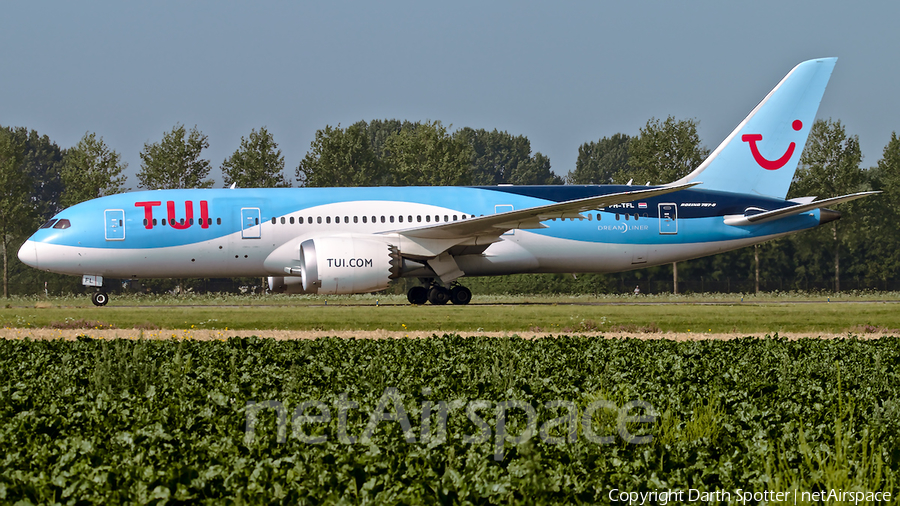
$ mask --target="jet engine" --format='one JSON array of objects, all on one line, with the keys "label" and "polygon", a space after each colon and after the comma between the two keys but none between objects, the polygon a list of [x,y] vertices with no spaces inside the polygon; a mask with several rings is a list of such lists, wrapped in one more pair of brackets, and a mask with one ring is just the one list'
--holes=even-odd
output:
[{"label": "jet engine", "polygon": [[[279,291],[290,293],[348,294],[374,292],[387,288],[390,280],[399,277],[403,262],[397,247],[389,243],[390,238],[374,236],[351,236],[314,238],[301,242],[299,249],[299,278],[292,276],[281,278],[271,278],[270,283],[278,286]],[[294,274],[297,269],[291,269]]]}]

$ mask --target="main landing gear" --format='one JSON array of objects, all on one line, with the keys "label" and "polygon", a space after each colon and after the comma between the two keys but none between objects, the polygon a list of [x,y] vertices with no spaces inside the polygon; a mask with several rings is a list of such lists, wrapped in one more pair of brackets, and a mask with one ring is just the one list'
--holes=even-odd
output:
[{"label": "main landing gear", "polygon": [[105,292],[99,291],[92,294],[92,303],[96,306],[105,306],[109,301],[109,295]]},{"label": "main landing gear", "polygon": [[454,286],[451,290],[437,284],[433,284],[427,287],[425,286],[416,286],[411,288],[408,292],[408,300],[411,304],[420,305],[425,304],[426,300],[434,305],[444,305],[450,302],[457,305],[466,305],[471,301],[472,295],[469,289],[460,285]]}]

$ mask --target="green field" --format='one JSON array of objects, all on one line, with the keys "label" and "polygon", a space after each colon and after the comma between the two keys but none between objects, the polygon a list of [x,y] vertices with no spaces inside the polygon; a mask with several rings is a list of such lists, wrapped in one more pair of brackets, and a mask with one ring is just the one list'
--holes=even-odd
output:
[{"label": "green field", "polygon": [[465,306],[410,306],[399,297],[377,297],[371,296],[316,298],[261,297],[195,298],[116,298],[109,306],[98,308],[85,299],[14,299],[0,310],[0,326],[14,328],[61,326],[72,320],[87,320],[107,327],[130,328],[268,330],[363,330],[461,332],[538,332],[549,333],[646,331],[706,333],[859,333],[877,329],[900,334],[900,305],[896,299],[880,301],[870,297],[746,297],[744,301],[734,295],[656,298],[632,297],[591,298],[587,297],[505,297]]},{"label": "green field", "polygon": [[[327,503],[396,504],[628,504],[629,494],[667,491],[730,492],[724,503],[760,503],[735,493],[846,491],[864,494],[897,493],[900,464],[900,340],[746,338],[729,340],[603,339],[576,336],[582,332],[672,332],[745,334],[810,333],[861,335],[876,329],[900,335],[900,307],[896,297],[861,296],[834,298],[792,294],[763,297],[707,296],[673,297],[496,297],[468,306],[409,306],[399,297],[121,297],[99,309],[83,298],[12,298],[0,312],[0,325],[19,329],[70,326],[86,321],[119,328],[223,329],[255,329],[428,331],[438,335],[431,339],[264,339],[190,340],[0,339],[0,503],[311,504]],[[477,331],[554,334],[552,340],[478,336]],[[304,402],[327,408],[330,416],[316,422],[297,411]],[[801,497],[773,504],[820,504]],[[642,425],[628,422],[624,416],[650,416]],[[446,431],[441,430],[441,402],[446,402]],[[688,502],[684,495],[668,499],[669,505]],[[278,432],[278,409],[283,409],[284,429]]]},{"label": "green field", "polygon": [[[751,339],[689,341],[565,337],[537,339],[444,336],[431,339],[358,340],[330,338],[282,341],[252,338],[217,341],[153,340],[0,340],[0,499],[5,504],[629,504],[622,494],[681,491],[681,500],[669,498],[669,504],[686,504],[690,489],[704,493],[729,492],[728,504],[757,504],[762,501],[737,494],[806,493],[835,490],[874,497],[874,493],[898,493],[900,454],[900,339]],[[770,504],[821,504],[799,498]]]}]

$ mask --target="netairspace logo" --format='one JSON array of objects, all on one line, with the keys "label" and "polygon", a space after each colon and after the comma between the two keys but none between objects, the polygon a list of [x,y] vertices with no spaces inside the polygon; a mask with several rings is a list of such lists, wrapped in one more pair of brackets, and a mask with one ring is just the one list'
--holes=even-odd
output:
[{"label": "netairspace logo", "polygon": [[[349,399],[345,392],[331,405],[318,400],[303,401],[293,410],[290,420],[291,436],[306,444],[321,444],[328,441],[333,412],[336,416],[336,434],[331,434],[343,445],[370,444],[379,425],[384,422],[399,423],[406,443],[435,446],[448,442],[448,420],[453,413],[464,414],[475,432],[460,436],[464,444],[481,444],[493,440],[494,448],[493,459],[503,461],[506,445],[522,445],[537,435],[544,443],[552,445],[572,444],[578,441],[579,431],[589,442],[601,445],[615,444],[615,435],[600,436],[594,428],[594,418],[605,416],[609,419],[615,416],[617,435],[628,444],[646,444],[652,441],[652,435],[635,435],[631,431],[656,422],[655,410],[649,403],[641,400],[633,400],[620,407],[610,401],[601,399],[591,402],[580,411],[575,402],[560,400],[546,401],[542,407],[562,415],[539,423],[537,411],[532,404],[521,400],[506,400],[495,403],[487,400],[425,401],[421,403],[421,419],[417,437],[397,387],[387,387],[369,415],[366,426],[358,436],[350,435],[348,427],[348,418],[351,410],[359,411],[359,403]],[[262,402],[249,401],[244,408],[246,419],[244,444],[251,445],[255,441],[257,422],[262,410],[274,410],[277,423],[277,441],[284,444],[287,439],[288,410],[281,401],[267,400]],[[515,435],[507,430],[511,413],[525,418],[525,427]],[[431,396],[430,388],[422,390],[423,396]],[[323,426],[316,431],[315,425]]]}]

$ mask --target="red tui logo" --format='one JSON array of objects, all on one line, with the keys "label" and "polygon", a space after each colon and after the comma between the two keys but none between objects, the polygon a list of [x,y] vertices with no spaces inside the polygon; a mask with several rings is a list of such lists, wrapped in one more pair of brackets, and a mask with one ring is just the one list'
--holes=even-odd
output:
[{"label": "red tui logo", "polygon": [[[769,160],[760,153],[757,144],[757,142],[762,140],[763,136],[760,134],[747,134],[742,136],[742,141],[748,143],[752,154],[756,162],[763,168],[767,170],[777,170],[783,167],[790,159],[793,154],[796,147],[795,143],[791,142],[788,147],[786,152],[779,158],[775,160]],[[796,120],[792,123],[792,127],[795,131],[799,131],[803,125],[800,120]]]}]

